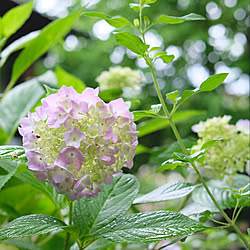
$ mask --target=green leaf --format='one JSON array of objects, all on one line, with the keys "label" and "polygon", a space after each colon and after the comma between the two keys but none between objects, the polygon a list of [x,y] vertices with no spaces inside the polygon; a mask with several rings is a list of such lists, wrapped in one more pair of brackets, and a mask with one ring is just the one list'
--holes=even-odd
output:
[{"label": "green leaf", "polygon": [[88,250],[112,250],[110,249],[114,250],[116,249],[115,247],[115,243],[109,240],[101,238],[102,239],[99,239],[94,242],[85,249]]},{"label": "green leaf", "polygon": [[162,47],[153,47],[148,51],[150,52],[162,49]]},{"label": "green leaf", "polygon": [[250,228],[247,228],[248,235],[250,236]]},{"label": "green leaf", "polygon": [[37,59],[46,52],[56,43],[62,39],[70,30],[74,24],[78,19],[83,9],[83,7],[75,12],[64,18],[55,20],[44,28],[42,30],[38,37],[33,40],[20,54],[16,60],[14,64],[11,78],[11,82],[15,82],[26,69]]},{"label": "green leaf", "polygon": [[163,55],[158,57],[161,58],[165,63],[169,63],[173,61],[175,57],[174,55]]},{"label": "green leaf", "polygon": [[156,2],[158,0],[143,0],[143,3],[146,4],[151,4]]},{"label": "green leaf", "polygon": [[[136,135],[139,137],[141,137],[157,131],[167,127],[170,126],[168,119],[158,118],[156,119],[155,119],[147,121],[141,123],[137,126],[137,130],[140,132]],[[183,122],[191,118],[204,116],[206,114],[204,111],[192,110],[185,110],[187,111],[182,111],[178,112],[173,115],[173,119],[175,123]]]},{"label": "green leaf", "polygon": [[117,33],[116,32],[115,37],[117,44],[121,45],[129,49],[133,52],[135,53],[143,56],[149,47],[149,45],[146,45],[138,36],[131,34],[127,32],[120,32],[122,33]]},{"label": "green leaf", "polygon": [[166,211],[156,211],[154,212],[140,213],[129,215],[125,217],[120,218],[112,222],[105,227],[105,232],[103,229],[103,234],[95,236],[101,236],[116,242],[138,243],[139,242],[150,242],[159,241],[167,238],[188,235],[208,229],[208,228],[182,214],[176,212]]},{"label": "green leaf", "polygon": [[55,188],[50,185],[49,183],[45,182],[39,182],[35,176],[31,171],[27,170],[16,175],[17,178],[25,183],[30,185],[34,187],[43,193],[53,202],[57,209],[58,208],[64,208],[65,206],[65,199],[63,195],[56,192]]},{"label": "green leaf", "polygon": [[57,67],[56,72],[56,76],[58,80],[58,86],[61,87],[64,85],[67,87],[72,86],[78,93],[82,93],[86,86],[83,81],[82,81],[76,77],[71,74],[67,72],[63,69],[61,67]]},{"label": "green leaf", "polygon": [[14,52],[27,46],[28,46],[29,43],[39,35],[41,31],[39,29],[38,31],[34,31],[16,40],[3,50],[0,55],[0,67],[2,67],[10,55]]},{"label": "green leaf", "polygon": [[9,146],[0,146],[0,159],[6,159],[17,160],[21,160],[25,162],[27,161],[27,159],[25,155],[25,151],[23,147],[21,146],[7,145]]},{"label": "green leaf", "polygon": [[22,239],[8,239],[10,240],[5,240],[4,242],[11,245],[16,247],[21,250],[41,250],[41,248],[37,245],[31,241],[30,240]]},{"label": "green leaf", "polygon": [[123,17],[110,17],[102,13],[92,12],[85,12],[87,13],[83,13],[83,15],[93,17],[98,17],[104,19],[106,21],[112,26],[116,28],[120,28],[126,26],[126,25],[130,25],[132,26],[132,24],[130,22],[130,21]]},{"label": "green leaf", "polygon": [[33,1],[29,2],[31,3],[24,4],[11,9],[4,15],[2,19],[3,31],[3,35],[7,38],[8,38],[18,30],[26,21],[30,16],[32,11]]},{"label": "green leaf", "polygon": [[106,101],[110,101],[115,99],[119,99],[117,98],[121,97],[122,93],[123,93],[122,89],[107,89],[109,90],[104,90],[99,93],[99,97],[103,100]]},{"label": "green leaf", "polygon": [[194,185],[187,183],[177,181],[177,182],[168,183],[158,188],[147,194],[141,196],[135,199],[133,203],[134,204],[148,203],[165,201],[169,200],[176,199],[183,197],[191,193],[197,186],[198,185]]},{"label": "green leaf", "polygon": [[198,151],[190,155],[186,155],[182,153],[176,152],[173,153],[174,159],[175,160],[179,160],[183,162],[190,162],[199,161],[200,158],[204,156],[205,150],[205,149]]},{"label": "green leaf", "polygon": [[105,230],[106,225],[108,224],[116,218],[125,214],[130,207],[134,199],[137,194],[139,188],[139,184],[137,180],[134,176],[126,174],[127,175],[121,174],[113,179],[111,184],[102,185],[102,191],[99,193],[97,198],[89,198],[91,199],[83,198],[78,200],[74,203],[73,212],[73,221],[80,229],[81,234],[85,237],[89,237],[97,234],[97,232]]},{"label": "green leaf", "polygon": [[206,19],[202,16],[194,13],[190,13],[190,14],[180,17],[176,17],[172,16],[162,15],[153,22],[153,24],[160,23],[175,24],[181,23],[187,21],[191,21],[204,20]]},{"label": "green leaf", "polygon": [[[219,204],[223,209],[231,208],[235,207],[236,203],[236,199],[234,195],[234,192],[230,190],[222,189],[225,187],[229,187],[234,189],[238,189],[239,187],[247,185],[249,183],[250,179],[248,176],[238,174],[238,175],[234,176],[235,182],[234,184],[230,185],[227,184],[227,179],[226,177],[223,181],[217,180],[211,180],[207,183],[210,190]],[[192,194],[192,199],[203,207],[215,207],[212,201],[203,187],[198,187]],[[245,200],[244,196],[241,202],[240,200],[240,204],[248,205],[250,204],[245,204]]]},{"label": "green leaf", "polygon": [[65,223],[58,219],[54,217],[49,216],[40,214],[33,214],[31,215],[23,216],[12,221],[1,229],[0,230],[0,239],[3,240],[13,238],[18,238],[25,237],[42,234],[55,231],[60,229],[64,229],[67,225]]},{"label": "green leaf", "polygon": [[151,149],[140,144],[138,145],[137,145],[135,153],[137,155],[144,153],[150,153],[153,151]]},{"label": "green leaf", "polygon": [[8,136],[4,142],[9,142],[15,133],[20,122],[21,118],[25,117],[26,115],[43,95],[46,93],[41,85],[43,83],[53,83],[55,80],[54,74],[49,71],[44,74],[36,78],[34,78],[11,89],[4,97],[0,103],[0,126],[2,129]]},{"label": "green leaf", "polygon": [[[5,174],[1,174],[0,177],[0,191],[4,185],[8,182],[15,173],[16,172],[16,168],[9,168],[9,166],[5,166],[9,169],[6,171],[9,171]],[[3,164],[5,163],[0,161],[0,167],[2,167],[2,163]],[[14,164],[15,166],[15,161],[14,163],[12,162],[8,163],[11,165],[13,165]]]},{"label": "green leaf", "polygon": [[178,94],[178,90],[176,90],[172,92],[166,94],[166,98],[169,99],[175,103],[177,98],[178,98],[179,92]]},{"label": "green leaf", "polygon": [[202,83],[200,87],[193,90],[185,90],[182,95],[179,101],[178,106],[181,104],[190,97],[201,92],[211,91],[218,87],[225,79],[227,77],[228,73],[220,73],[222,74],[217,74],[210,76],[207,80]]},{"label": "green leaf", "polygon": [[222,139],[224,138],[220,138],[218,139],[210,140],[206,142],[202,145],[201,150],[206,149],[214,145],[216,142],[224,140]]},{"label": "green leaf", "polygon": [[162,163],[161,167],[156,170],[156,172],[158,172],[169,169],[174,169],[178,166],[187,166],[187,164],[181,161],[172,159],[170,159],[166,160],[166,161]]},{"label": "green leaf", "polygon": [[141,111],[133,111],[134,119],[134,121],[137,121],[143,118],[145,118],[152,117],[157,118],[157,114],[156,113],[152,111],[143,110]]}]

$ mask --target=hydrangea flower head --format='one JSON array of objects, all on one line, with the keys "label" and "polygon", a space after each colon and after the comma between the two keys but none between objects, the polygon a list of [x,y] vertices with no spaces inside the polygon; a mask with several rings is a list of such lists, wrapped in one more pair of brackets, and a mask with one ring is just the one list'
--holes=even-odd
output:
[{"label": "hydrangea flower head", "polygon": [[98,76],[96,80],[99,84],[101,90],[105,90],[117,88],[119,89],[130,88],[135,91],[139,91],[141,88],[139,84],[143,82],[143,78],[139,71],[135,70],[132,70],[132,69],[128,67],[124,67],[116,66],[117,67],[112,67],[107,71],[102,72],[100,76]]},{"label": "hydrangea flower head", "polygon": [[208,141],[211,140],[222,138],[222,141],[218,141],[213,145],[207,149],[205,154],[204,161],[201,167],[205,165],[206,166],[204,170],[207,175],[213,177],[217,179],[223,179],[224,175],[232,175],[238,172],[243,172],[249,160],[250,153],[249,142],[249,135],[246,127],[250,125],[248,120],[243,120],[239,121],[236,125],[230,125],[229,122],[232,117],[226,115],[222,117],[214,117],[204,122],[203,121],[197,124],[192,127],[193,131],[197,133],[199,137],[197,145],[193,146],[192,150],[200,150],[203,144]]},{"label": "hydrangea flower head", "polygon": [[25,149],[28,160],[28,169],[34,172],[39,181],[47,181],[56,188],[57,192],[66,194],[72,201],[80,199],[82,197],[96,197],[101,189],[101,183],[110,183],[113,175],[120,172],[122,167],[132,168],[136,145],[138,144],[136,126],[133,120],[133,114],[131,114],[122,98],[107,103],[103,102],[98,96],[99,89],[86,88],[80,95],[71,87],[67,87],[63,86],[58,93],[50,95],[42,100],[42,106],[36,108],[35,113],[29,113],[27,118],[23,118],[20,123],[21,127],[19,131],[23,138],[23,145]]}]

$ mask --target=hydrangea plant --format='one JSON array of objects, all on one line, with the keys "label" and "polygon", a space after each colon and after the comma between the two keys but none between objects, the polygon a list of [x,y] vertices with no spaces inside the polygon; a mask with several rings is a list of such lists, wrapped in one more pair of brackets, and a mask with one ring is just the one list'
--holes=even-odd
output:
[{"label": "hydrangea plant", "polygon": [[222,117],[214,117],[198,124],[194,125],[192,128],[194,132],[198,133],[199,138],[197,142],[197,145],[193,146],[193,150],[200,150],[203,144],[208,141],[222,138],[222,140],[218,141],[212,146],[207,149],[204,158],[204,162],[198,166],[201,168],[205,165],[205,173],[210,176],[217,179],[218,178],[222,179],[226,175],[233,175],[239,172],[243,172],[245,168],[246,164],[249,159],[249,137],[246,130],[244,124],[248,122],[245,122],[240,121],[235,125],[228,124],[231,119],[231,116],[226,115]]},{"label": "hydrangea plant", "polygon": [[35,113],[29,113],[28,117],[21,120],[19,131],[23,138],[23,143],[28,161],[28,169],[34,172],[39,181],[48,181],[60,193],[65,193],[72,200],[77,200],[83,197],[96,197],[101,188],[101,183],[111,183],[113,175],[120,172],[123,166],[130,168],[133,166],[133,159],[137,143],[136,126],[133,120],[133,114],[131,114],[122,98],[107,103],[103,102],[98,96],[99,89],[86,88],[80,95],[71,87],[67,87],[63,86],[58,93],[50,95],[42,100],[42,106],[36,108]]}]

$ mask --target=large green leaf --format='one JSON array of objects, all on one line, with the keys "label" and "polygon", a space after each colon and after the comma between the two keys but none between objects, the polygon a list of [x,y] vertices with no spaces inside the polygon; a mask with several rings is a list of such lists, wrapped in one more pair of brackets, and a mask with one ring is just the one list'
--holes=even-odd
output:
[{"label": "large green leaf", "polygon": [[34,31],[16,40],[3,50],[0,54],[0,67],[2,67],[10,55],[14,52],[25,47],[34,39],[39,35],[41,31],[39,29],[38,31]]},{"label": "large green leaf", "polygon": [[106,238],[116,242],[125,242],[129,243],[148,242],[159,241],[167,238],[188,235],[208,229],[196,221],[189,218],[182,214],[176,212],[166,211],[156,211],[154,212],[140,213],[129,215],[125,217],[119,218],[108,225],[102,229],[102,232],[97,232],[96,236]]},{"label": "large green leaf", "polygon": [[82,8],[74,12],[65,18],[56,20],[51,23],[44,28],[43,29],[37,38],[34,39],[20,54],[16,60],[14,64],[11,79],[12,83],[16,81],[25,70],[37,59],[52,47],[56,43],[62,39],[70,30],[79,17],[83,10]]},{"label": "large green leaf", "polygon": [[140,110],[138,111],[133,111],[134,119],[134,121],[137,121],[143,118],[147,118],[152,117],[156,118],[158,117],[156,113],[152,111],[144,110]]},{"label": "large green leaf", "polygon": [[178,106],[188,99],[190,97],[196,94],[203,92],[211,91],[218,87],[225,79],[227,77],[228,73],[222,73],[220,74],[216,74],[211,76],[206,80],[202,83],[200,87],[193,90],[185,90],[182,95],[179,101],[178,102]]},{"label": "large green leaf", "polygon": [[154,21],[153,20],[153,24],[160,23],[175,24],[181,23],[187,21],[206,20],[205,19],[203,16],[193,13],[190,13],[190,14],[180,17],[176,17],[172,16],[162,15]]},{"label": "large green leaf", "polygon": [[113,179],[111,184],[102,185],[102,191],[99,193],[97,198],[83,198],[79,200],[74,203],[73,212],[73,220],[74,224],[80,227],[81,233],[84,237],[86,237],[97,234],[95,233],[100,230],[119,216],[124,215],[130,207],[134,199],[137,194],[139,188],[139,184],[137,180],[134,176],[121,174]]},{"label": "large green leaf", "polygon": [[[136,135],[139,137],[145,136],[146,135],[157,131],[167,127],[170,126],[169,121],[166,119],[159,118],[151,120],[139,124],[136,129],[140,132]],[[181,111],[173,115],[173,120],[175,123],[182,122],[194,117],[198,116],[198,117],[202,116],[207,113],[203,111],[193,110],[188,110],[186,111]]]},{"label": "large green leaf", "polygon": [[148,203],[165,201],[180,198],[185,196],[191,193],[197,186],[198,185],[194,185],[187,183],[176,181],[178,182],[168,183],[156,189],[149,193],[139,197],[134,200],[133,204]]},{"label": "large green leaf", "polygon": [[64,229],[67,225],[63,222],[57,218],[45,215],[37,214],[33,214],[31,215],[23,216],[14,220],[5,226],[1,229],[0,230],[0,240],[3,240],[11,238],[18,238],[48,233],[48,232],[52,232],[60,229]]},{"label": "large green leaf", "polygon": [[6,146],[0,146],[0,159],[6,159],[17,160],[21,160],[26,162],[27,160],[26,156],[25,155],[25,151],[23,147],[21,146],[8,145]]},{"label": "large green leaf", "polygon": [[32,10],[33,2],[32,0],[31,2],[26,4],[15,7],[10,10],[4,15],[2,19],[3,31],[3,35],[7,38],[11,36],[13,34],[24,24],[31,14]]},{"label": "large green leaf", "polygon": [[71,74],[67,72],[63,69],[61,67],[57,67],[56,72],[56,76],[58,80],[58,86],[61,87],[64,85],[68,87],[70,86],[74,87],[74,88],[78,93],[82,93],[82,92],[86,87],[86,86],[83,81],[82,81],[76,77]]},{"label": "large green leaf", "polygon": [[149,45],[147,45],[137,36],[126,32],[115,33],[115,37],[117,44],[121,45],[129,49],[135,53],[141,55],[142,57],[149,47]]},{"label": "large green leaf", "polygon": [[21,250],[41,250],[41,248],[37,245],[31,241],[30,240],[22,239],[7,239],[9,240],[5,240],[4,242],[14,246]]},{"label": "large green leaf", "polygon": [[[41,83],[53,84],[57,81],[54,75],[50,70],[44,74],[36,78],[30,80],[15,87],[6,94],[0,103],[0,126],[2,129],[8,136],[5,141],[5,142],[9,143],[16,131],[20,121],[32,108],[37,102],[45,93]],[[0,140],[2,139],[2,135],[0,133]]]},{"label": "large green leaf", "polygon": [[83,14],[86,16],[94,17],[98,17],[101,18],[105,20],[112,26],[116,28],[120,28],[126,26],[126,25],[130,25],[132,26],[132,24],[130,22],[130,21],[123,17],[110,17],[102,13],[92,12],[88,12]]}]

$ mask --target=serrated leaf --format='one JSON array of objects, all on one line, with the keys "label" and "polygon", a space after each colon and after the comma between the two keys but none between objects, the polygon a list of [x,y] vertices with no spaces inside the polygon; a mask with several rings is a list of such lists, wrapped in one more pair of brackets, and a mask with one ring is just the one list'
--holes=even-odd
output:
[{"label": "serrated leaf", "polygon": [[133,52],[135,53],[143,56],[149,47],[149,45],[146,45],[138,36],[131,34],[127,32],[120,32],[122,33],[117,33],[116,32],[115,37],[117,44],[121,45],[129,49]]},{"label": "serrated leaf", "polygon": [[15,82],[26,69],[37,59],[46,52],[56,43],[62,39],[70,30],[79,17],[83,10],[82,8],[62,19],[58,19],[52,22],[42,29],[41,33],[23,50],[17,58],[14,64],[11,78],[11,82]]},{"label": "serrated leaf", "polygon": [[170,159],[166,160],[166,161],[162,163],[161,167],[156,170],[156,172],[158,172],[169,169],[174,169],[178,166],[187,166],[187,164],[181,161],[176,160],[172,159]]},{"label": "serrated leaf", "polygon": [[8,145],[6,146],[0,146],[0,159],[6,159],[17,160],[21,160],[25,162],[27,161],[27,159],[25,155],[25,151],[23,147],[21,146]]},{"label": "serrated leaf", "polygon": [[123,27],[127,25],[132,25],[129,20],[123,17],[110,17],[102,13],[92,12],[85,12],[87,13],[83,13],[83,15],[93,17],[98,17],[104,19],[106,21],[112,26],[116,28],[120,28]]},{"label": "serrated leaf", "polygon": [[129,243],[148,242],[160,241],[161,240],[172,237],[184,236],[199,232],[207,229],[208,228],[182,214],[176,212],[166,211],[154,211],[156,212],[139,213],[126,216],[118,219],[106,226],[101,235],[95,235],[99,237],[101,236],[103,237],[119,243],[125,242]]},{"label": "serrated leaf", "polygon": [[86,250],[112,250],[110,249],[115,250],[115,243],[109,240],[101,238],[102,239],[99,239],[95,241],[86,248]]},{"label": "serrated leaf", "polygon": [[176,91],[173,91],[169,93],[166,94],[166,98],[169,99],[175,103],[177,98],[178,98],[179,92],[178,94],[178,90],[174,90]]},{"label": "serrated leaf", "polygon": [[[55,79],[54,73],[49,71],[44,74],[38,77],[34,78],[15,87],[8,92],[0,102],[0,126],[2,129],[8,136],[5,141],[9,142],[15,133],[20,122],[21,118],[25,117],[26,115],[43,95],[44,95],[45,91],[41,85],[43,83],[54,83]],[[2,136],[0,133],[0,138]]]},{"label": "serrated leaf", "polygon": [[198,185],[194,185],[187,183],[176,181],[178,182],[168,183],[158,188],[147,194],[141,196],[135,199],[133,203],[134,204],[148,203],[165,201],[169,200],[176,199],[183,197],[191,193],[197,186]]},{"label": "serrated leaf", "polygon": [[63,69],[61,67],[57,67],[56,72],[56,76],[58,80],[58,86],[61,87],[64,85],[67,87],[72,86],[78,93],[82,93],[86,86],[83,81],[82,81],[78,78],[71,74],[67,72]]},{"label": "serrated leaf", "polygon": [[227,77],[228,73],[222,73],[220,74],[216,74],[211,76],[206,80],[202,83],[200,87],[193,90],[185,90],[182,95],[179,101],[178,106],[188,99],[190,97],[196,94],[203,92],[211,91],[218,87],[225,79]]},{"label": "serrated leaf", "polygon": [[202,157],[204,156],[205,150],[205,149],[198,151],[190,155],[186,155],[182,153],[176,152],[173,153],[174,159],[175,160],[179,160],[183,162],[192,162],[197,161]]},{"label": "serrated leaf", "polygon": [[14,52],[27,46],[28,46],[29,43],[39,35],[41,31],[39,29],[38,31],[34,31],[18,39],[13,42],[0,53],[0,67],[2,67],[10,55]]},{"label": "serrated leaf", "polygon": [[2,18],[3,31],[2,31],[5,38],[8,38],[18,30],[26,21],[30,16],[32,11],[33,1],[30,2],[16,7],[9,10]]},{"label": "serrated leaf", "polygon": [[176,24],[181,23],[187,21],[206,20],[205,19],[203,16],[193,13],[190,13],[190,14],[180,17],[176,17],[172,16],[162,15],[153,22],[153,24],[159,23],[160,22],[170,24]]},{"label": "serrated leaf", "polygon": [[74,224],[80,228],[80,232],[83,237],[91,237],[91,235],[96,235],[98,231],[103,231],[104,227],[116,218],[125,214],[130,207],[134,199],[137,194],[139,188],[139,184],[137,180],[134,176],[121,174],[113,179],[111,184],[102,185],[102,191],[99,193],[97,198],[91,198],[89,199],[85,198],[75,201],[73,208],[73,220]]},{"label": "serrated leaf", "polygon": [[[140,132],[136,135],[139,137],[141,137],[154,132],[170,126],[168,119],[158,118],[156,119],[155,119],[147,121],[141,123],[137,126],[137,130]],[[206,113],[205,111],[191,110],[184,110],[186,111],[181,111],[174,114],[173,117],[174,122],[177,123],[185,121],[191,118],[204,116]]]},{"label": "serrated leaf", "polygon": [[54,217],[49,216],[40,214],[33,214],[31,215],[23,216],[12,221],[1,229],[0,230],[0,239],[3,240],[13,238],[18,238],[31,236],[36,235],[43,234],[61,229],[63,229],[67,226],[65,223],[58,219]]}]

